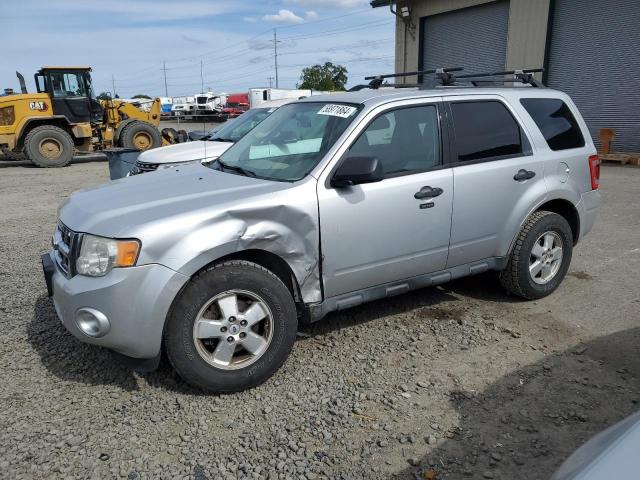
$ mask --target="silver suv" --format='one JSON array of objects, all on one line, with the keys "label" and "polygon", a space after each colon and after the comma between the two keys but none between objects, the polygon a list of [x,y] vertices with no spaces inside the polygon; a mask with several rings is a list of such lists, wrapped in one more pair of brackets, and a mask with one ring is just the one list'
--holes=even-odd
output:
[{"label": "silver suv", "polygon": [[592,227],[600,201],[598,156],[583,120],[568,95],[550,89],[529,87],[451,88],[422,89],[380,88],[304,99],[281,107],[214,161],[124,179],[74,193],[61,207],[52,251],[42,257],[50,294],[64,326],[80,340],[112,349],[149,369],[158,363],[162,345],[174,369],[189,383],[210,391],[229,392],[254,387],[273,375],[286,359],[294,343],[299,322],[319,320],[329,312],[494,269],[507,291],[529,300],[547,296],[558,287],[568,270],[574,246]]}]

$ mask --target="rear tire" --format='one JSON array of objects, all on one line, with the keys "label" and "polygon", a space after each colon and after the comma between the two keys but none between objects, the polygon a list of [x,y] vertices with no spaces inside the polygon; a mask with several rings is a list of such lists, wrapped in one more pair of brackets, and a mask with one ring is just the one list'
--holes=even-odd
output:
[{"label": "rear tire", "polygon": [[119,138],[119,144],[121,147],[135,149],[142,151],[144,151],[162,146],[162,137],[159,131],[151,124],[141,121],[134,121],[125,126],[121,132]]},{"label": "rear tire", "polygon": [[39,167],[46,168],[63,167],[70,163],[73,157],[75,149],[72,137],[64,129],[51,125],[41,125],[31,130],[25,138],[25,142],[24,146],[25,156],[35,165]]},{"label": "rear tire", "polygon": [[552,293],[560,284],[564,278],[571,262],[573,243],[573,237],[571,228],[565,218],[555,213],[547,211],[539,211],[532,214],[523,225],[517,237],[506,267],[499,275],[502,286],[511,293],[530,300],[542,298]]},{"label": "rear tire", "polygon": [[297,328],[297,313],[291,293],[281,280],[270,271],[252,262],[234,260],[215,265],[194,276],[175,302],[166,325],[164,339],[167,355],[174,368],[183,379],[194,386],[212,392],[234,392],[257,386],[273,375],[281,366],[289,355],[295,340]]},{"label": "rear tire", "polygon": [[183,129],[177,131],[177,138],[178,143],[185,143],[189,141],[190,141],[190,139],[188,133]]}]

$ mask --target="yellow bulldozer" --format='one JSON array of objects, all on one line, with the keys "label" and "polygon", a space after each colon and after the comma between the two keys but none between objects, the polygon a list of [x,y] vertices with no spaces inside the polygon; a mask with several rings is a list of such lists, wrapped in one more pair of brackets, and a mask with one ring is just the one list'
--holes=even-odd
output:
[{"label": "yellow bulldozer", "polygon": [[114,147],[122,147],[146,150],[170,143],[173,139],[172,135],[164,137],[158,130],[161,108],[159,99],[150,102],[145,109],[119,99],[96,100],[89,67],[43,67],[34,75],[37,93],[28,93],[23,76],[16,71],[21,87],[21,93],[0,96],[0,151],[9,156],[24,154],[34,165],[41,167],[59,167],[67,165],[71,160],[75,152],[92,152]]}]

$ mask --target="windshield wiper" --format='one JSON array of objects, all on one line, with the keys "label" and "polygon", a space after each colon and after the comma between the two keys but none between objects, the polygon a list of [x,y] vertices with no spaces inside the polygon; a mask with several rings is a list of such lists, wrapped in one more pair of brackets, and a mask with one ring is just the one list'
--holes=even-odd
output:
[{"label": "windshield wiper", "polygon": [[218,137],[214,137],[210,136],[206,139],[210,141],[227,142],[234,142],[234,140],[226,138]]},{"label": "windshield wiper", "polygon": [[217,162],[221,167],[222,169],[226,169],[237,172],[243,175],[251,177],[257,177],[256,173],[250,170],[245,169],[242,167],[233,165],[229,165],[224,163],[218,159],[217,158]]}]

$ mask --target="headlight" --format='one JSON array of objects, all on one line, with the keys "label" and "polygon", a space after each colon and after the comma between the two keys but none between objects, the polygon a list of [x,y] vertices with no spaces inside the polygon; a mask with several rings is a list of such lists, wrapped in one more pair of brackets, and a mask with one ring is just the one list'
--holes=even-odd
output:
[{"label": "headlight", "polygon": [[85,234],[82,239],[80,254],[76,262],[76,269],[78,274],[95,277],[104,276],[115,267],[126,267],[135,266],[140,248],[140,243],[136,240],[117,240]]}]

